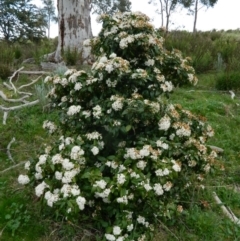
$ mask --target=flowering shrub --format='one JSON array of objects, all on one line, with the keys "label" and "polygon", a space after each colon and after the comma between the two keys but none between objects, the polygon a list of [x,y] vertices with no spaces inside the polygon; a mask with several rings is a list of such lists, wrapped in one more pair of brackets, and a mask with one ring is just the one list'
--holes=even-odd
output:
[{"label": "flowering shrub", "polygon": [[194,115],[180,106],[166,103],[160,95],[171,93],[176,85],[180,86],[187,83],[196,84],[197,80],[188,59],[183,59],[179,51],[167,52],[163,46],[163,39],[148,21],[148,17],[140,13],[123,13],[112,17],[105,15],[100,18],[103,23],[103,28],[98,37],[91,41],[97,60],[93,65],[91,75],[83,71],[69,70],[62,77],[58,76],[47,77],[45,81],[52,83],[53,87],[49,94],[53,108],[59,109],[61,122],[60,126],[56,126],[52,121],[45,121],[43,127],[53,134],[60,135],[54,144],[45,148],[36,160],[26,163],[25,167],[29,175],[20,175],[18,181],[22,184],[32,183],[35,187],[35,194],[49,206],[61,213],[68,220],[77,218],[81,215],[96,222],[96,226],[105,229],[105,234],[102,240],[149,240],[156,224],[156,220],[170,218],[183,210],[181,200],[186,194],[190,185],[201,185],[204,175],[209,172],[215,161],[216,153],[208,149],[206,142],[213,134],[212,128],[201,118]]}]

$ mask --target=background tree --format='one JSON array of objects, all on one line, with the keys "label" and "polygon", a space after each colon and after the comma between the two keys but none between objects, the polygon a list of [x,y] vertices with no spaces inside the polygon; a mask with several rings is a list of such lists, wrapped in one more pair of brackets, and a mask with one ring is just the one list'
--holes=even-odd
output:
[{"label": "background tree", "polygon": [[93,13],[102,14],[107,14],[111,15],[116,12],[120,11],[121,12],[130,11],[131,7],[131,2],[128,0],[92,0],[92,7]]},{"label": "background tree", "polygon": [[55,8],[54,4],[54,0],[42,0],[43,7],[42,10],[47,23],[48,37],[49,39],[50,37],[50,27],[51,21],[56,22],[58,21],[57,15],[55,13],[56,8]]},{"label": "background tree", "polygon": [[31,0],[0,0],[0,32],[3,37],[6,41],[15,41],[21,39],[28,39],[35,40],[44,37],[44,30],[46,23],[44,18],[39,8],[35,4],[31,4]]},{"label": "background tree", "polygon": [[[161,26],[166,28],[166,32],[167,30],[168,32],[170,20],[171,15],[176,8],[177,6],[180,2],[179,0],[159,0],[160,8],[161,9],[156,11],[161,14],[161,17],[162,21]],[[152,3],[156,5],[156,0],[151,0],[149,1],[150,5]],[[164,24],[164,17],[166,21],[166,24]]]},{"label": "background tree", "polygon": [[216,4],[218,0],[182,0],[181,3],[184,7],[189,9],[189,12],[193,14],[194,15],[193,32],[196,32],[197,29],[196,28],[198,14],[199,10],[203,8],[204,7],[208,7],[206,8],[212,7]]},{"label": "background tree", "polygon": [[104,13],[113,13],[119,11],[130,11],[131,4],[129,0],[106,0],[102,1],[98,0],[81,0],[77,1],[73,0],[58,0],[57,4],[58,8],[58,24],[59,28],[58,39],[58,46],[54,56],[54,61],[58,62],[62,60],[62,54],[67,50],[74,51],[82,54],[83,61],[90,55],[90,48],[83,48],[83,44],[84,40],[92,38],[91,18],[90,17],[91,9],[94,12],[99,14]]}]

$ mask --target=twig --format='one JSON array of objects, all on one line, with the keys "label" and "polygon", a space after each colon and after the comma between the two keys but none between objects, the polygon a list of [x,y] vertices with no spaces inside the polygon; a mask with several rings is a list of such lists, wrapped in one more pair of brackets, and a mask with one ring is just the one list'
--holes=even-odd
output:
[{"label": "twig", "polygon": [[3,125],[6,125],[6,121],[8,116],[8,111],[4,111],[3,120]]},{"label": "twig", "polygon": [[35,75],[47,75],[51,74],[51,72],[41,71],[21,71],[18,73],[23,74],[27,74],[32,75],[30,74]]},{"label": "twig", "polygon": [[9,81],[15,93],[17,93],[17,89],[16,88],[12,82],[12,80],[16,75],[17,73],[23,69],[25,68],[23,67],[21,67],[21,68],[14,72],[12,76],[10,78],[9,76]]},{"label": "twig", "polygon": [[162,227],[170,233],[176,240],[180,240],[170,229],[159,220],[158,221],[162,226]]},{"label": "twig", "polygon": [[9,89],[9,90],[13,90],[13,88],[5,82],[3,82],[3,85]]},{"label": "twig", "polygon": [[240,221],[234,214],[231,210],[231,209],[225,206],[225,204],[224,206],[222,202],[215,192],[213,192],[213,196],[217,204],[221,205],[221,208],[224,214],[233,222],[238,225],[240,225]]},{"label": "twig", "polygon": [[15,143],[15,137],[13,137],[11,141],[9,143],[7,147],[7,154],[9,159],[14,163],[15,163],[14,159],[13,159],[11,154],[10,151],[11,146],[13,143],[14,141]]},{"label": "twig", "polygon": [[23,162],[21,162],[4,170],[0,171],[0,174],[2,174],[17,167],[26,163],[25,162],[24,160]]},{"label": "twig", "polygon": [[39,103],[41,101],[37,100],[34,100],[36,101],[29,102],[21,105],[10,107],[8,107],[0,106],[0,110],[4,111],[3,122],[4,126],[6,123],[6,121],[8,114],[7,112],[14,110],[20,109],[26,107],[35,105]]},{"label": "twig", "polygon": [[7,98],[7,97],[0,89],[0,98],[1,96],[3,100],[9,102],[24,102],[24,98],[25,99],[29,97],[29,95],[23,96],[22,98],[16,99],[11,99]]},{"label": "twig", "polygon": [[25,87],[27,87],[37,82],[42,76],[39,76],[39,77],[31,82],[31,83],[20,86],[18,89],[19,90]]},{"label": "twig", "polygon": [[39,104],[39,100],[34,100],[36,101],[29,102],[21,105],[10,107],[6,107],[0,106],[0,110],[6,111],[10,111],[20,109],[28,106],[32,106],[37,104],[38,102]]}]

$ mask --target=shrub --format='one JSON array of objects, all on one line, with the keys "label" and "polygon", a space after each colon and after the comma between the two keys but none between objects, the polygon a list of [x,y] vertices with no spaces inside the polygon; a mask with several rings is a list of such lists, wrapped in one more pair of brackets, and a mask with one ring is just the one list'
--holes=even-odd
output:
[{"label": "shrub", "polygon": [[205,174],[211,169],[216,157],[216,153],[208,149],[205,141],[214,134],[212,128],[201,118],[184,109],[179,105],[168,104],[163,95],[172,93],[174,86],[190,83],[195,84],[197,80],[188,58],[183,59],[180,51],[166,51],[163,46],[163,38],[154,29],[146,15],[139,13],[125,13],[112,16],[102,15],[99,20],[103,22],[103,28],[98,37],[92,40],[93,50],[98,60],[93,64],[91,74],[87,74],[85,71],[69,70],[62,76],[47,77],[45,81],[55,85],[49,94],[53,107],[60,112],[61,125],[57,126],[48,119],[42,126],[59,139],[51,146],[47,146],[34,161],[26,163],[25,167],[28,171],[28,175],[20,175],[18,179],[21,184],[31,183],[35,188],[35,194],[45,203],[67,220],[76,221],[81,217],[94,223],[95,227],[104,230],[105,234],[101,240],[150,240],[158,219],[165,221],[182,212],[184,205],[181,201],[186,196],[189,186],[200,187]]},{"label": "shrub", "polygon": [[7,80],[8,77],[10,77],[12,72],[10,67],[6,64],[4,64],[0,63],[0,78],[3,80]]},{"label": "shrub", "polygon": [[233,90],[237,91],[240,90],[240,72],[234,71],[230,72],[223,72],[217,75],[216,76],[216,88],[219,90]]}]

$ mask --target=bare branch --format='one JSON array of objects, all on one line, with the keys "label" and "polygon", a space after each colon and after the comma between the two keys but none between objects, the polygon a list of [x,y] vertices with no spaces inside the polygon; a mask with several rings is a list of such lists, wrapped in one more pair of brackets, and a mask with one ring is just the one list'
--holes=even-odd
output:
[{"label": "bare branch", "polygon": [[11,145],[15,142],[15,138],[13,137],[11,141],[9,143],[7,147],[7,154],[9,159],[14,163],[15,163],[14,159],[13,159],[10,151]]},{"label": "bare branch", "polygon": [[0,110],[6,111],[10,111],[19,109],[30,106],[37,105],[35,104],[39,103],[39,100],[34,100],[36,101],[29,102],[21,105],[10,107],[6,107],[0,106]]},{"label": "bare branch", "polygon": [[29,95],[23,96],[22,98],[16,99],[11,99],[7,98],[7,97],[0,89],[0,98],[1,96],[3,100],[9,102],[26,102],[23,100],[29,97]]},{"label": "bare branch", "polygon": [[8,116],[8,111],[5,111],[3,117],[3,125],[6,125],[6,121]]},{"label": "bare branch", "polygon": [[12,76],[10,78],[9,76],[9,81],[15,93],[17,93],[17,89],[16,88],[12,82],[12,80],[16,75],[17,73],[23,69],[25,68],[23,67],[21,67],[21,68],[14,72]]},{"label": "bare branch", "polygon": [[224,214],[233,222],[238,225],[240,225],[240,221],[234,214],[231,210],[231,209],[225,206],[225,204],[224,206],[222,202],[215,192],[213,192],[213,196],[217,204],[221,205],[221,208]]},{"label": "bare branch", "polygon": [[52,72],[40,71],[21,71],[18,73],[22,74],[37,75],[50,75],[51,73]]},{"label": "bare branch", "polygon": [[24,160],[23,162],[21,162],[4,170],[0,171],[0,174],[2,174],[17,167],[26,163],[25,162]]},{"label": "bare branch", "polygon": [[42,76],[39,76],[39,77],[28,84],[23,85],[18,88],[18,90],[19,90],[25,87],[31,86],[31,85],[36,83]]}]

